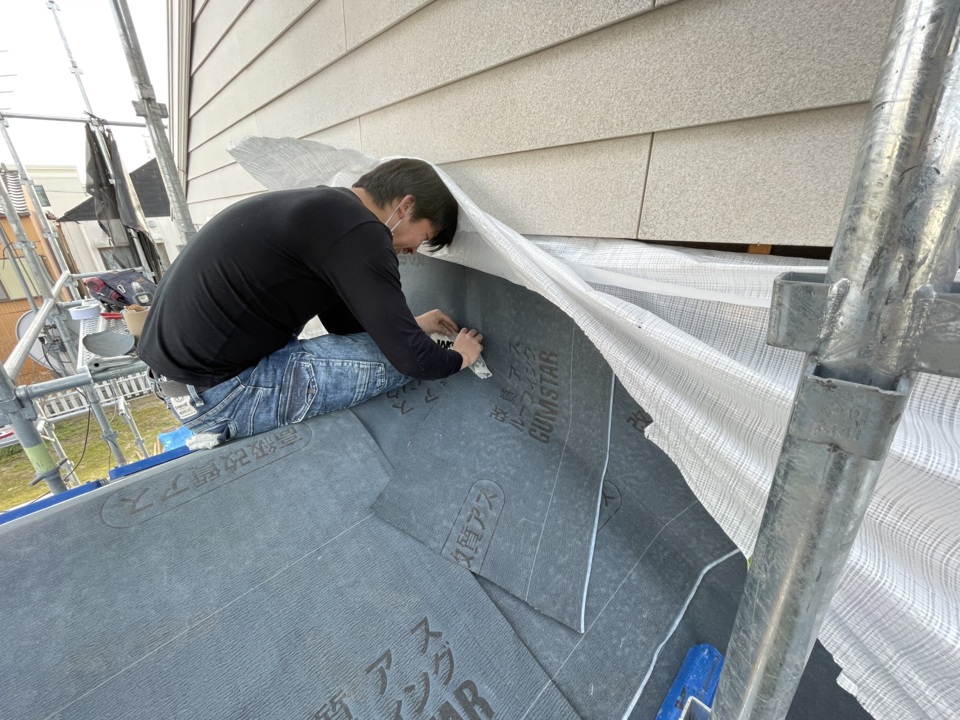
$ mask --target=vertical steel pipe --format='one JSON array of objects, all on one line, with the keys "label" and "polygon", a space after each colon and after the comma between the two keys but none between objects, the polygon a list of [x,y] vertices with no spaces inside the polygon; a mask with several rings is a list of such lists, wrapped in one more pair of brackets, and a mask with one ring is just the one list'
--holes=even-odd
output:
[{"label": "vertical steel pipe", "polygon": [[60,474],[60,466],[52,457],[37,428],[28,415],[28,407],[17,398],[14,383],[4,369],[0,366],[0,417],[4,417],[13,428],[18,440],[37,475],[36,480],[45,481],[51,492],[55,494],[63,492],[67,489]]},{"label": "vertical steel pipe", "polygon": [[[7,130],[8,123],[2,113],[0,113],[0,131],[3,135],[6,144],[20,175],[23,184],[40,219],[43,234],[60,267],[61,272],[69,272],[70,268],[67,263],[59,242],[59,235],[50,223],[42,206],[34,184],[21,161]],[[77,299],[79,296],[71,285],[70,290],[72,299]]]},{"label": "vertical steel pipe", "polygon": [[49,421],[44,418],[37,423],[38,430],[42,438],[51,444],[59,460],[58,465],[61,471],[65,486],[79,484],[76,478],[71,482],[70,478],[74,473],[75,467],[68,457],[55,432],[55,423]]},{"label": "vertical steel pipe", "polygon": [[[102,155],[105,160],[113,157],[106,139],[103,122],[94,114],[80,77],[81,71],[74,60],[64,32],[59,20],[58,13],[59,9],[54,0],[48,0],[47,7],[51,10],[66,52],[71,64],[71,70],[75,76],[87,111],[90,116],[88,124],[94,135],[95,141]],[[152,279],[153,274],[146,260],[140,240],[131,228],[126,229],[130,244],[137,252],[145,275]],[[108,161],[107,168],[110,183],[118,186],[118,178],[114,176],[113,168]]]},{"label": "vertical steel pipe", "polygon": [[101,437],[107,444],[118,466],[122,466],[126,464],[126,460],[119,443],[119,433],[112,428],[104,410],[98,394],[98,390],[96,385],[91,385],[87,398],[91,411],[101,430]]},{"label": "vertical steel pipe", "polygon": [[948,292],[960,262],[960,252],[955,235],[960,198],[958,181],[960,114],[960,84],[956,48],[960,4],[954,0],[901,2],[888,41],[886,56],[873,95],[871,110],[855,166],[855,178],[850,190],[825,281],[829,284],[847,277],[850,286],[838,308],[837,321],[820,347],[819,360],[826,376],[892,389],[905,371],[913,369],[917,339],[921,330],[927,293],[920,291],[927,285],[940,294]]},{"label": "vertical steel pipe", "polygon": [[71,280],[72,276],[68,270],[63,272],[59,278],[57,279],[52,288],[53,297],[56,298],[62,290]]},{"label": "vertical steel pipe", "polygon": [[[53,282],[50,274],[37,253],[33,243],[27,236],[12,200],[4,184],[0,181],[0,203],[14,232],[16,240],[14,247],[22,251],[24,259],[33,279],[34,285],[41,295],[46,298],[53,298]],[[70,359],[75,362],[76,358],[76,352],[74,346],[76,339],[72,334],[67,323],[64,310],[55,305],[51,317],[56,328],[64,350]]]},{"label": "vertical steel pipe", "polygon": [[[820,334],[801,333],[808,357],[769,496],[712,713],[713,720],[783,720],[862,521],[916,374],[925,322],[938,295],[949,292],[960,261],[960,73],[956,53],[960,1],[954,0],[900,0],[895,11],[835,246],[822,292],[811,285],[806,298],[823,297],[822,312],[813,318]],[[799,317],[808,311],[801,307],[784,312],[784,317]]]},{"label": "vertical steel pipe", "polygon": [[116,412],[127,426],[133,435],[134,443],[141,454],[141,459],[146,459],[150,456],[132,413],[131,412],[117,380],[111,380],[109,383],[113,393]]},{"label": "vertical steel pipe", "polygon": [[82,73],[72,54],[64,32],[58,16],[59,8],[54,0],[48,0],[46,4],[47,8],[51,10],[52,14],[60,35],[67,55],[70,62],[70,71],[76,78],[86,111],[92,116],[93,113],[91,105],[80,76]]},{"label": "vertical steel pipe", "polygon": [[137,113],[145,118],[157,159],[162,178],[169,197],[172,215],[178,227],[184,246],[195,236],[196,228],[192,220],[168,138],[163,127],[162,119],[166,117],[166,108],[158,104],[142,54],[136,32],[126,0],[110,0],[123,47],[140,102],[134,103]]}]

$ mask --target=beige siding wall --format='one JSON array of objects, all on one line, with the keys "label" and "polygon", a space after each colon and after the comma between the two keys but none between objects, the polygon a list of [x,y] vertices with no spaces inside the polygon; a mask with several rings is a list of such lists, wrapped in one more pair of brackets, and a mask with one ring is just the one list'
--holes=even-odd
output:
[{"label": "beige siding wall", "polygon": [[195,12],[188,134],[188,198],[199,223],[232,202],[261,190],[226,154],[228,144],[248,134],[307,137],[356,148],[374,155],[411,154],[441,163],[485,209],[525,233],[653,239],[667,241],[823,245],[832,243],[894,0],[805,0],[787,3],[777,0],[617,0],[587,3],[576,0],[432,0],[206,0]]}]

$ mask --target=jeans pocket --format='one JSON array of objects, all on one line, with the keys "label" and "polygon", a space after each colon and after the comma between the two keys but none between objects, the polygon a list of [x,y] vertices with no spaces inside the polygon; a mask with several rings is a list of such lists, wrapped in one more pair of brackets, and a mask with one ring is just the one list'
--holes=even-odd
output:
[{"label": "jeans pocket", "polygon": [[290,358],[285,369],[279,395],[278,410],[278,426],[299,422],[305,418],[318,391],[318,386],[312,358],[308,353],[294,353]]}]

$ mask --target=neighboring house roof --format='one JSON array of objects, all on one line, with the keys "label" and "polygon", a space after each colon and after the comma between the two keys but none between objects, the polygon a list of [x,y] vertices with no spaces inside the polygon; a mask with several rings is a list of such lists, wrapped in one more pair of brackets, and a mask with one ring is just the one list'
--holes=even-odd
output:
[{"label": "neighboring house roof", "polygon": [[[0,172],[0,179],[4,184],[13,202],[15,209],[19,215],[28,215],[29,213],[19,172],[4,168]],[[6,217],[2,204],[0,202],[0,217]]]},{"label": "neighboring house roof", "polygon": [[[170,213],[169,201],[156,159],[152,159],[129,174],[138,197],[145,217],[169,217]],[[90,197],[64,214],[59,220],[66,221],[76,221],[97,220],[94,205],[94,199]]]}]

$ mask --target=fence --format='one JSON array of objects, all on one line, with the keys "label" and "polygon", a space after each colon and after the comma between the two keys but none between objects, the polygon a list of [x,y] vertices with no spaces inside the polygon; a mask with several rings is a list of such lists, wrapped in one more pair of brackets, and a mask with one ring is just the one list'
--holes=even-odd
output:
[{"label": "fence", "polygon": [[[88,404],[86,396],[80,391],[73,389],[52,394],[35,400],[39,411],[50,420],[55,420],[79,414],[87,410]],[[95,386],[100,400],[105,405],[111,404],[116,396],[113,385],[115,383],[122,396],[128,399],[145,395],[152,394],[153,390],[145,372],[134,375],[127,376],[111,382],[99,383]],[[88,387],[84,392],[90,392]]]},{"label": "fence", "polygon": [[[88,405],[84,392],[89,392],[89,388],[84,388],[82,393],[76,389],[59,392],[36,400],[38,410],[50,420],[60,419],[86,412]],[[0,363],[9,356],[17,342],[16,325],[21,316],[31,308],[25,299],[0,300]],[[119,379],[115,381],[122,395],[129,399],[153,393],[145,372]],[[28,385],[57,378],[56,374],[28,357],[16,381],[17,385]],[[106,405],[112,404],[115,394],[111,383],[101,383],[96,386],[99,399]]]}]

